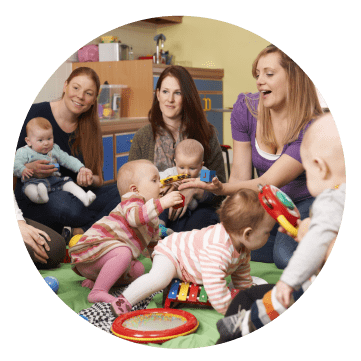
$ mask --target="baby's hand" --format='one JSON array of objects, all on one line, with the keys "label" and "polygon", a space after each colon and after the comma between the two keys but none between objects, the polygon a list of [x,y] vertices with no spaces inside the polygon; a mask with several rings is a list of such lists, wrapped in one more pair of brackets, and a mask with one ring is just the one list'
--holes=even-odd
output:
[{"label": "baby's hand", "polygon": [[294,290],[293,288],[282,281],[278,281],[275,287],[276,287],[276,297],[279,302],[286,308],[288,308],[290,304],[291,296],[291,295]]},{"label": "baby's hand", "polygon": [[166,209],[174,206],[183,202],[183,199],[179,191],[174,191],[169,193],[160,199],[161,204],[163,209]]},{"label": "baby's hand", "polygon": [[22,171],[22,179],[24,180],[25,178],[29,178],[33,175],[34,171],[32,169],[26,168]]},{"label": "baby's hand", "polygon": [[299,221],[299,225],[297,239],[298,242],[301,241],[308,231],[311,220],[311,218],[309,217],[301,221]]}]

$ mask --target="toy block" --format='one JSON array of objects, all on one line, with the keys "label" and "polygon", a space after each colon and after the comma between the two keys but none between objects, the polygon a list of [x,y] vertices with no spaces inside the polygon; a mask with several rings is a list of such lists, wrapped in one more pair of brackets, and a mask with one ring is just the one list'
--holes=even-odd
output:
[{"label": "toy block", "polygon": [[200,176],[200,180],[206,182],[212,182],[212,180],[216,175],[216,171],[204,170],[202,168]]},{"label": "toy block", "polygon": [[183,202],[174,206],[173,205],[173,209],[177,209],[183,207],[184,207],[185,197],[186,196],[184,196],[181,194],[180,194],[182,198],[183,201],[181,201]]}]

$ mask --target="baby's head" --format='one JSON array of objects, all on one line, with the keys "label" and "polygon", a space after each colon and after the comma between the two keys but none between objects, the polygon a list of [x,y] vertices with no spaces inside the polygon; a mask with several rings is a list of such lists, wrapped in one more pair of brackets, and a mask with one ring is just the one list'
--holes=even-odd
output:
[{"label": "baby's head", "polygon": [[122,196],[130,191],[140,193],[145,199],[147,201],[153,198],[159,198],[161,189],[160,179],[158,170],[150,160],[142,160],[137,160],[126,163],[119,169],[117,180],[117,186],[121,197]]},{"label": "baby's head", "polygon": [[28,146],[32,148],[35,151],[42,154],[46,154],[53,148],[54,142],[53,135],[53,131],[52,127],[50,123],[47,119],[41,117],[37,117],[32,119],[27,123],[26,128],[26,132],[27,136],[25,140]]},{"label": "baby's head", "polygon": [[304,136],[301,146],[301,159],[306,172],[307,184],[308,189],[311,195],[315,197],[321,193],[326,189],[332,188],[345,182],[346,181],[345,164],[344,156],[340,138],[333,117],[329,112],[316,119],[307,130]]},{"label": "baby's head", "polygon": [[217,211],[220,217],[220,220],[227,232],[230,236],[234,245],[238,252],[242,249],[242,245],[246,247],[249,251],[259,249],[265,245],[269,237],[271,231],[275,224],[275,220],[265,211],[258,198],[257,192],[249,189],[241,189],[224,200],[219,210]]},{"label": "baby's head", "polygon": [[192,139],[185,139],[178,144],[175,151],[175,162],[178,174],[189,174],[191,178],[197,178],[203,166],[204,149],[201,143],[196,140]]}]

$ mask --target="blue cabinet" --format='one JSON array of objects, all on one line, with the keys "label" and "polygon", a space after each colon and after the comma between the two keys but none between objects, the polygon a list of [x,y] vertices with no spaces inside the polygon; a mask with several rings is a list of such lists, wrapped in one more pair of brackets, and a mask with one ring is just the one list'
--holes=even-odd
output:
[{"label": "blue cabinet", "polygon": [[114,161],[113,140],[113,135],[107,135],[109,136],[104,136],[102,137],[103,143],[104,161],[103,168],[103,174],[104,180],[105,182],[114,180]]},{"label": "blue cabinet", "polygon": [[134,136],[135,132],[130,133],[121,133],[108,135],[103,137],[104,163],[103,168],[103,172],[104,182],[112,182],[116,181],[118,171],[121,166],[128,161],[129,153],[131,145],[131,142]]}]

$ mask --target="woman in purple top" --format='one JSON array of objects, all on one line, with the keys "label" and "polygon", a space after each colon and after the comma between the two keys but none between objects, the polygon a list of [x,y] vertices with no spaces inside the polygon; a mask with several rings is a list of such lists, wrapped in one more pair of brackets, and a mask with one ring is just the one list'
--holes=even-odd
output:
[{"label": "woman in purple top", "polygon": [[[210,184],[196,180],[185,180],[179,189],[194,187],[205,189],[219,195],[229,195],[242,188],[250,188],[258,192],[258,184],[271,184],[281,189],[291,197],[301,214],[302,219],[309,216],[309,208],[313,200],[307,189],[305,173],[300,159],[300,145],[305,131],[312,120],[321,115],[322,111],[314,84],[297,64],[275,46],[270,45],[259,54],[253,64],[252,73],[255,79],[259,93],[253,94],[240,94],[234,106],[231,117],[233,144],[233,163],[229,183],[223,184],[215,177]],[[266,245],[256,252],[252,252],[251,257],[252,261],[275,262],[278,268],[285,268],[298,244],[290,237],[277,231],[276,225]],[[253,166],[257,170],[258,179],[253,179]]]}]

